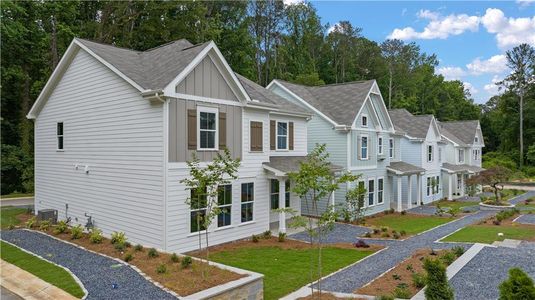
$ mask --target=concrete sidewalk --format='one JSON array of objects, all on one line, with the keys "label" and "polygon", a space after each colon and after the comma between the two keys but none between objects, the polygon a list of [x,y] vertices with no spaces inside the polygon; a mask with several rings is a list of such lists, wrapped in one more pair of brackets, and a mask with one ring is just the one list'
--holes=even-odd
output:
[{"label": "concrete sidewalk", "polygon": [[18,198],[14,198],[0,199],[0,207],[13,206],[27,206],[34,205],[34,197],[22,197]]},{"label": "concrete sidewalk", "polygon": [[77,299],[77,298],[57,287],[51,284],[46,282],[30,273],[22,269],[3,260],[0,260],[0,266],[2,270],[0,277],[0,285],[15,294],[25,299],[55,299],[68,300]]}]

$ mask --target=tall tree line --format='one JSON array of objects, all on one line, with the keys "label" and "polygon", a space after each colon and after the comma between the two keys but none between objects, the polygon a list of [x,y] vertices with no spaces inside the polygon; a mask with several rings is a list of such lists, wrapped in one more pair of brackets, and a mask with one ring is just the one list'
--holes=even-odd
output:
[{"label": "tall tree line", "polygon": [[[2,172],[3,178],[2,193],[32,188],[22,186],[20,179],[23,173],[30,179],[33,153],[33,124],[25,116],[73,38],[78,37],[138,50],[145,50],[175,40],[184,38],[196,43],[214,40],[232,68],[237,72],[265,86],[274,78],[310,85],[316,85],[373,79],[377,79],[388,108],[405,108],[414,113],[431,113],[443,120],[470,119],[480,118],[481,108],[474,103],[460,81],[445,81],[443,77],[434,73],[439,59],[433,54],[423,53],[417,44],[393,40],[378,43],[364,37],[365,29],[343,20],[334,25],[322,23],[312,3],[286,5],[281,1],[133,1],[1,1],[1,80]],[[4,164],[8,157],[25,162],[18,164]]]}]

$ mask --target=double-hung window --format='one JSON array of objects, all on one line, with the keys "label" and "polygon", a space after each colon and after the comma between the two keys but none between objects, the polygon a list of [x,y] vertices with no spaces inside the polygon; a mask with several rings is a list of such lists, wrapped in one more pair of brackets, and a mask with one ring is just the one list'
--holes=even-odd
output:
[{"label": "double-hung window", "polygon": [[383,196],[384,188],[384,179],[382,178],[378,178],[377,182],[378,182],[377,190],[378,194],[377,201],[378,204],[382,204],[384,200]]},{"label": "double-hung window", "polygon": [[368,158],[368,137],[366,136],[361,136],[361,147],[360,152],[362,161],[363,160],[367,160]]},{"label": "double-hung window", "polygon": [[217,150],[218,146],[218,108],[198,107],[197,111],[198,115],[197,117],[198,123],[198,150]]},{"label": "double-hung window", "polygon": [[285,206],[286,208],[290,207],[290,195],[291,193],[290,180],[286,180],[285,183]]},{"label": "double-hung window", "polygon": [[433,160],[433,147],[432,145],[428,145],[427,150],[427,160],[428,162],[432,162]]},{"label": "double-hung window", "polygon": [[241,221],[242,223],[251,221],[253,220],[254,196],[254,183],[243,183],[241,189]]},{"label": "double-hung window", "polygon": [[63,150],[64,148],[64,141],[63,126],[63,122],[58,122],[57,125],[57,150]]},{"label": "double-hung window", "polygon": [[479,150],[475,149],[474,151],[473,149],[473,154],[474,160],[477,160],[475,161],[479,160]]},{"label": "double-hung window", "polygon": [[231,225],[231,221],[232,199],[232,185],[226,185],[218,186],[218,206],[220,210],[218,217],[218,227],[222,227]]},{"label": "double-hung window", "polygon": [[436,176],[435,179],[435,190],[434,194],[438,194],[439,193],[440,183],[440,176]]},{"label": "double-hung window", "polygon": [[192,233],[204,230],[206,229],[205,225],[205,221],[207,205],[207,199],[206,190],[200,193],[195,189],[191,189],[190,192],[191,209],[190,214],[190,232]]},{"label": "double-hung window", "polygon": [[461,176],[463,175],[457,175],[457,190],[461,190],[462,188],[462,178]]},{"label": "double-hung window", "polygon": [[279,181],[276,179],[271,179],[270,182],[270,193],[271,205],[271,209],[278,209],[279,207],[279,194],[280,190]]},{"label": "double-hung window", "polygon": [[394,141],[391,137],[389,140],[389,158],[394,158]]},{"label": "double-hung window", "polygon": [[427,186],[426,184],[427,192],[427,196],[430,196],[431,194],[431,177],[427,177]]},{"label": "double-hung window", "polygon": [[368,206],[373,206],[374,204],[374,196],[375,188],[374,183],[375,183],[374,179],[370,179],[368,182]]},{"label": "double-hung window", "polygon": [[361,123],[362,127],[368,127],[368,117],[365,115],[363,115],[361,119]]},{"label": "double-hung window", "polygon": [[378,154],[381,155],[383,154],[383,137],[378,137]]},{"label": "double-hung window", "polygon": [[288,150],[288,123],[286,122],[277,122],[277,150]]},{"label": "double-hung window", "polygon": [[464,161],[464,149],[458,149],[458,161],[459,163],[463,163]]}]

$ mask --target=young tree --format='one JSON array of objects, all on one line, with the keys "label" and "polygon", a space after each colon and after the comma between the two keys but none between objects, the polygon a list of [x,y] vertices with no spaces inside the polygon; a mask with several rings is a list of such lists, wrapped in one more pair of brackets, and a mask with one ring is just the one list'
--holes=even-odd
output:
[{"label": "young tree", "polygon": [[523,124],[524,118],[523,114],[524,106],[524,98],[529,86],[535,84],[535,48],[528,44],[524,43],[506,52],[507,66],[513,71],[501,82],[499,84],[515,92],[519,98],[519,105],[518,109],[519,117],[519,129],[520,159],[519,164],[521,168],[523,166],[524,158]]},{"label": "young tree", "polygon": [[488,185],[492,187],[494,191],[495,197],[495,203],[499,204],[500,200],[498,194],[499,190],[503,190],[503,185],[500,189],[500,185],[510,179],[511,174],[510,170],[504,167],[500,166],[495,166],[479,173],[478,175],[468,178],[467,183],[469,185]]},{"label": "young tree", "polygon": [[427,273],[427,285],[424,292],[426,300],[453,300],[454,298],[453,290],[449,284],[447,278],[446,269],[440,260],[434,260],[426,259],[424,262],[424,268]]},{"label": "young tree", "polygon": [[[366,210],[365,205],[365,196],[367,191],[363,184],[356,184],[353,188],[349,189],[346,194],[346,205],[343,210],[345,215],[344,218],[348,221],[354,221],[359,225],[362,221]],[[357,176],[357,181],[359,177],[361,176]]]},{"label": "young tree", "polygon": [[[292,191],[304,201],[307,207],[312,207],[312,214],[319,216],[315,228],[312,216],[294,218],[293,222],[298,226],[304,227],[309,234],[311,246],[317,248],[318,253],[317,270],[319,279],[317,283],[319,294],[321,294],[322,261],[322,248],[323,238],[328,231],[332,230],[338,216],[337,212],[333,206],[329,205],[324,213],[319,211],[319,201],[328,201],[333,193],[337,190],[340,184],[351,181],[355,181],[358,177],[349,173],[344,173],[337,176],[334,173],[328,160],[329,155],[326,151],[326,144],[316,145],[305,161],[301,163],[298,171],[287,174],[294,184]],[[311,260],[311,278],[313,273],[313,264]]]},{"label": "young tree", "polygon": [[240,160],[232,158],[229,150],[225,149],[223,154],[218,153],[216,157],[205,166],[201,166],[201,162],[194,153],[192,159],[186,163],[190,170],[190,177],[180,180],[181,183],[186,185],[186,189],[190,191],[190,194],[186,200],[186,204],[190,207],[191,211],[200,209],[196,215],[197,229],[199,240],[199,252],[202,248],[201,235],[204,230],[206,248],[205,251],[206,261],[209,261],[209,228],[214,218],[224,211],[219,208],[217,199],[219,190],[218,187],[228,184],[232,180],[237,178],[237,172],[240,165]]},{"label": "young tree", "polygon": [[499,288],[500,294],[499,300],[531,299],[531,300],[535,299],[535,286],[533,280],[524,272],[518,268],[513,268],[509,270],[509,278],[500,284]]}]

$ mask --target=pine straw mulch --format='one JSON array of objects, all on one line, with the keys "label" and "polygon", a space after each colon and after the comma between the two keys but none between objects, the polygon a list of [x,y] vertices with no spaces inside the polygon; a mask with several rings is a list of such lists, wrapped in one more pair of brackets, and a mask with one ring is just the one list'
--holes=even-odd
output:
[{"label": "pine straw mulch", "polygon": [[[171,254],[159,252],[157,257],[151,258],[147,255],[149,248],[144,248],[140,251],[136,251],[132,245],[123,251],[116,250],[109,239],[103,238],[102,243],[96,244],[91,242],[85,233],[81,239],[72,240],[70,233],[53,234],[52,228],[46,232],[50,235],[76,244],[90,250],[123,260],[125,256],[129,253],[133,255],[133,259],[127,263],[137,267],[143,272],[154,280],[181,296],[187,296],[203,290],[239,279],[246,276],[229,271],[221,269],[215,266],[210,266],[203,262],[193,260],[192,265],[186,268],[181,267],[182,256],[177,263],[171,262]],[[167,270],[164,274],[160,274],[155,270],[162,264],[166,265]],[[208,269],[208,276],[203,277],[203,272]]]}]

